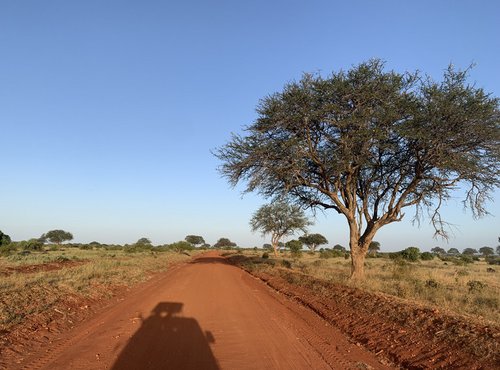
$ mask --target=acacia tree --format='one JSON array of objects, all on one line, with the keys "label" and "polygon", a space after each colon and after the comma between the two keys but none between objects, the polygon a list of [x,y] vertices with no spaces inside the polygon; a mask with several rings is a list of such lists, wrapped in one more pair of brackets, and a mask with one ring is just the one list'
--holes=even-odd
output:
[{"label": "acacia tree", "polygon": [[205,244],[205,241],[203,237],[202,236],[192,235],[188,235],[185,237],[185,241],[196,246],[197,245],[201,245]]},{"label": "acacia tree", "polygon": [[231,241],[230,240],[230,239],[222,237],[215,243],[213,247],[216,248],[231,247],[235,247],[237,244]]},{"label": "acacia tree", "polygon": [[307,231],[307,226],[311,225],[311,222],[309,221],[300,207],[295,205],[289,204],[283,201],[277,201],[270,204],[261,206],[253,215],[250,221],[250,224],[253,232],[260,231],[263,236],[270,234],[271,236],[271,244],[273,248],[275,257],[277,257],[277,253],[281,239],[285,236],[294,234],[298,230],[305,232]]},{"label": "acacia tree", "polygon": [[377,241],[373,241],[369,244],[368,251],[368,252],[375,256],[376,256],[378,251],[380,251],[380,243]]},{"label": "acacia tree", "polygon": [[414,221],[420,221],[423,211],[427,211],[438,236],[447,237],[446,224],[440,213],[441,206],[455,188],[466,190],[464,205],[471,209],[475,218],[487,213],[484,207],[489,195],[499,184],[499,120],[499,100],[467,82],[467,71],[457,71],[449,67],[441,83],[415,73],[400,73],[385,70],[381,60],[371,60],[346,71],[336,72],[325,78],[318,75],[305,74],[300,81],[287,84],[283,90],[263,98],[257,108],[258,118],[240,135],[233,135],[231,140],[214,153],[223,162],[219,169],[232,185],[245,182],[247,192],[256,191],[266,197],[286,197],[296,204],[313,208],[331,209],[347,218],[351,259],[351,279],[364,278],[364,261],[369,246],[380,227],[403,220],[405,207],[416,209]]},{"label": "acacia tree", "polygon": [[41,236],[40,240],[44,240],[43,241],[47,240],[51,242],[52,243],[61,244],[62,242],[69,241],[73,239],[73,235],[69,232],[62,230],[56,229],[58,230],[53,230],[49,231]]},{"label": "acacia tree", "polygon": [[328,240],[322,235],[318,233],[315,234],[307,234],[300,237],[299,236],[299,241],[300,241],[305,245],[312,251],[314,252],[318,245],[328,244]]},{"label": "acacia tree", "polygon": [[479,248],[479,252],[484,256],[494,255],[494,249],[490,247],[486,246]]}]

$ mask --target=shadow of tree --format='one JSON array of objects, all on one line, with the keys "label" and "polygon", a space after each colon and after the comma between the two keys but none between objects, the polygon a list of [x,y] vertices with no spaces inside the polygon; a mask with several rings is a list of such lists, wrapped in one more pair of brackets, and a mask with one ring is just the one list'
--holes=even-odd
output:
[{"label": "shadow of tree", "polygon": [[214,343],[215,339],[209,331],[203,332],[196,319],[175,316],[182,312],[183,303],[173,302],[161,302],[155,307],[150,316],[143,321],[141,326],[127,344],[112,367],[113,370],[138,369],[198,369],[217,370],[219,367],[210,347],[210,343]]}]

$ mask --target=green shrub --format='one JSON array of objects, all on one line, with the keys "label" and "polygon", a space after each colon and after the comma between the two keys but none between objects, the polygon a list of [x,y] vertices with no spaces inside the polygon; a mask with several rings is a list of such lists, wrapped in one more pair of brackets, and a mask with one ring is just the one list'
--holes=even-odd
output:
[{"label": "green shrub", "polygon": [[493,265],[500,265],[500,256],[488,256],[484,258],[486,259],[485,260],[488,264]]},{"label": "green shrub", "polygon": [[329,258],[344,257],[345,253],[342,252],[338,250],[326,249],[322,250],[324,251],[320,251],[320,258],[327,259]]},{"label": "green shrub", "polygon": [[0,246],[0,256],[8,256],[16,252],[17,250],[17,248],[15,244],[13,243],[8,243],[10,244],[5,244]]},{"label": "green shrub", "polygon": [[408,261],[414,262],[418,260],[420,256],[420,252],[419,248],[415,247],[409,247],[404,250],[401,253],[402,258]]},{"label": "green shrub", "polygon": [[423,260],[433,260],[435,256],[433,253],[429,252],[423,252],[422,254],[421,252],[420,258]]},{"label": "green shrub", "polygon": [[301,251],[303,244],[300,240],[289,240],[285,245],[286,247],[290,249],[291,252],[294,257],[300,257],[301,255]]},{"label": "green shrub", "polygon": [[265,251],[262,255],[263,260],[264,259],[268,259],[269,258],[269,254],[266,252]]},{"label": "green shrub", "polygon": [[185,241],[179,241],[169,245],[169,247],[170,249],[179,253],[180,253],[193,250],[194,248],[195,247],[191,244]]},{"label": "green shrub", "polygon": [[93,249],[93,245],[87,244],[83,244],[79,246],[79,249],[84,250],[91,250]]},{"label": "green shrub", "polygon": [[22,241],[18,243],[18,246],[24,250],[35,251],[39,251],[43,250],[44,245],[40,240],[36,239],[31,239],[26,241]]},{"label": "green shrub", "polygon": [[290,261],[283,259],[281,262],[281,264],[283,267],[291,269],[292,267],[292,265]]}]

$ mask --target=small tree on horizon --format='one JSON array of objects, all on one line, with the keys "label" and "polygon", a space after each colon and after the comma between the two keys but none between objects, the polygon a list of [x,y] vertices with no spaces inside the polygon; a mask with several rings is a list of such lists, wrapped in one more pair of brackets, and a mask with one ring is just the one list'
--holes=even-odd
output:
[{"label": "small tree on horizon", "polygon": [[456,248],[450,248],[447,252],[447,254],[454,255],[459,255],[460,253],[460,251]]},{"label": "small tree on horizon", "polygon": [[231,241],[229,240],[231,239],[226,238],[222,237],[224,238],[220,238],[213,246],[215,248],[231,247],[235,247],[237,244]]},{"label": "small tree on horizon", "polygon": [[308,247],[313,253],[319,245],[328,244],[328,240],[322,235],[318,233],[314,233],[316,234],[306,234],[298,238],[298,240]]},{"label": "small tree on horizon", "polygon": [[185,237],[185,241],[186,241],[189,243],[195,245],[193,246],[201,245],[205,244],[205,241],[203,237],[202,236],[192,235],[188,235]]},{"label": "small tree on horizon", "polygon": [[478,251],[476,249],[472,248],[465,248],[462,253],[462,254],[467,255],[473,255],[478,253]]},{"label": "small tree on horizon", "polygon": [[141,237],[135,244],[141,246],[151,246],[152,244],[151,240],[150,239],[145,237]]},{"label": "small tree on horizon", "polygon": [[369,246],[368,251],[371,254],[375,256],[376,256],[378,251],[380,251],[380,243],[377,241],[372,241]]},{"label": "small tree on horizon", "polygon": [[479,248],[479,252],[484,256],[489,256],[494,254],[494,249],[490,247],[486,246]]},{"label": "small tree on horizon", "polygon": [[298,230],[305,232],[307,231],[307,226],[311,225],[311,222],[309,221],[301,208],[297,206],[289,204],[283,201],[277,201],[273,203],[261,206],[253,215],[250,221],[251,228],[253,232],[260,231],[263,236],[270,234],[271,236],[271,244],[273,248],[275,257],[278,257],[278,251],[279,243],[283,237],[294,234]]},{"label": "small tree on horizon", "polygon": [[69,241],[73,239],[73,235],[69,232],[62,230],[56,229],[58,230],[52,230],[42,235],[40,239],[43,240],[47,240],[52,243],[55,243],[59,245],[65,241]]},{"label": "small tree on horizon", "polygon": [[434,247],[430,250],[434,253],[440,255],[446,254],[446,250],[441,247],[437,246],[435,247]]}]

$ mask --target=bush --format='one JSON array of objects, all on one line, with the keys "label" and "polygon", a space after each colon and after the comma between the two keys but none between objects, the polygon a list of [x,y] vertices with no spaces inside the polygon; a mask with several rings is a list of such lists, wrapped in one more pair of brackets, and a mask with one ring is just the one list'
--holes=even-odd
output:
[{"label": "bush", "polygon": [[409,247],[407,248],[401,252],[401,257],[406,260],[409,261],[414,262],[418,260],[420,256],[420,252],[419,248],[415,247]]},{"label": "bush", "polygon": [[194,249],[193,245],[185,241],[180,241],[170,244],[169,247],[170,249],[179,253],[180,253],[193,250]]},{"label": "bush", "polygon": [[484,258],[486,259],[485,260],[488,264],[493,265],[500,265],[500,256],[488,256]]},{"label": "bush", "polygon": [[283,267],[291,269],[292,267],[292,265],[290,261],[283,259],[281,262],[281,264]]},{"label": "bush", "polygon": [[0,246],[0,256],[8,256],[16,252],[17,250],[17,248],[15,244],[11,243],[3,245]]},{"label": "bush", "polygon": [[439,285],[438,282],[432,279],[428,279],[430,280],[426,280],[425,285],[426,287],[431,288],[438,288]]},{"label": "bush", "polygon": [[91,250],[93,249],[93,245],[87,244],[83,244],[79,246],[79,249],[84,250]]},{"label": "bush", "polygon": [[300,257],[301,255],[301,251],[303,244],[301,241],[297,240],[290,240],[284,245],[288,248],[289,248],[291,252],[294,257]]},{"label": "bush", "polygon": [[479,292],[483,290],[483,289],[486,285],[483,283],[479,281],[473,280],[469,280],[471,281],[468,281],[467,285],[469,288],[469,292]]},{"label": "bush", "polygon": [[327,259],[329,258],[344,257],[345,253],[342,252],[338,250],[326,249],[322,250],[324,251],[320,251],[320,258]]},{"label": "bush", "polygon": [[269,254],[266,252],[265,251],[262,255],[263,260],[264,259],[268,259],[269,258]]},{"label": "bush", "polygon": [[18,242],[18,246],[24,250],[35,251],[39,251],[43,250],[43,243],[37,239],[30,239],[30,240]]},{"label": "bush", "polygon": [[423,252],[422,254],[421,252],[420,258],[423,260],[433,260],[435,256],[434,255],[433,253],[429,252]]}]

